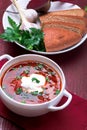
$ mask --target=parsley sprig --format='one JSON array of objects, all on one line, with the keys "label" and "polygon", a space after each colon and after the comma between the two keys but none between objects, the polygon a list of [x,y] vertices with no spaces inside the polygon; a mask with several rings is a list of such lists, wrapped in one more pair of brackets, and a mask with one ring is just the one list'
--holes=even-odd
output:
[{"label": "parsley sprig", "polygon": [[40,80],[36,79],[38,78],[33,77],[32,80],[32,82],[39,83],[40,83]]},{"label": "parsley sprig", "polygon": [[[31,50],[41,51],[45,51],[44,40],[43,41],[44,35],[44,34],[42,30],[41,29],[31,28],[28,30],[21,30],[20,28],[21,24],[21,22],[18,26],[15,21],[13,21],[8,15],[8,21],[10,25],[10,27],[7,27],[4,32],[5,33],[0,34],[0,38],[4,39],[5,41],[12,42],[16,42],[24,46],[26,49]],[[32,31],[29,31],[30,30]]]}]

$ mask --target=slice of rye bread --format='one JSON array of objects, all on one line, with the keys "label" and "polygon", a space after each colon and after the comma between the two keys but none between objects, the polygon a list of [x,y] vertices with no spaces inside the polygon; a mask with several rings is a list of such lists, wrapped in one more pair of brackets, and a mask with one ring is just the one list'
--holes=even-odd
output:
[{"label": "slice of rye bread", "polygon": [[68,26],[75,27],[81,29],[82,34],[85,35],[83,34],[87,33],[87,18],[86,17],[82,17],[78,16],[80,17],[76,16],[71,16],[61,15],[57,16],[59,15],[53,15],[53,17],[50,13],[50,16],[46,15],[44,17],[44,15],[40,17],[40,20],[43,27],[46,23],[51,22],[49,23],[53,22],[56,23],[54,22],[58,22],[58,24],[63,24]]},{"label": "slice of rye bread", "polygon": [[67,10],[63,10],[57,11],[49,12],[46,14],[44,14],[44,16],[48,14],[50,17],[50,13],[53,17],[53,15],[65,15],[70,16],[68,15],[74,16],[87,17],[87,13],[82,9],[69,9]]},{"label": "slice of rye bread", "polygon": [[73,31],[79,34],[79,36],[80,34],[82,38],[83,37],[87,30],[86,29],[84,25],[77,24],[67,23],[63,22],[59,22],[55,21],[57,22],[54,21],[52,22],[48,22],[44,24],[43,24],[42,28],[44,29],[45,28],[63,28],[68,30]]},{"label": "slice of rye bread", "polygon": [[44,39],[45,47],[47,52],[53,52],[61,50],[69,47],[74,45],[80,41],[81,39],[81,35],[79,35],[79,33],[72,31],[64,28],[56,27],[58,28],[52,27],[46,27],[43,29],[44,35]]},{"label": "slice of rye bread", "polygon": [[87,18],[83,17],[78,16],[80,17],[76,16],[71,16],[61,15],[57,16],[59,15],[53,15],[52,17],[51,13],[49,17],[49,15],[45,15],[44,17],[44,15],[40,17],[40,20],[42,24],[45,24],[46,22],[59,21],[60,22],[71,23],[85,25],[83,26],[87,27]]}]

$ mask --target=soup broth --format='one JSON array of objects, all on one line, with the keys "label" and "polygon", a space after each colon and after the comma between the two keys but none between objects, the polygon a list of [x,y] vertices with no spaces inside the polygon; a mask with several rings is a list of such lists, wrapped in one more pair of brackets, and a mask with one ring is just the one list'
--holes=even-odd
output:
[{"label": "soup broth", "polygon": [[4,74],[2,78],[1,85],[4,92],[10,97],[19,102],[23,103],[32,104],[36,104],[45,102],[49,101],[54,98],[59,94],[61,90],[62,84],[60,76],[53,68],[48,65],[41,62],[35,61],[25,61],[15,64],[15,65],[10,67]]}]

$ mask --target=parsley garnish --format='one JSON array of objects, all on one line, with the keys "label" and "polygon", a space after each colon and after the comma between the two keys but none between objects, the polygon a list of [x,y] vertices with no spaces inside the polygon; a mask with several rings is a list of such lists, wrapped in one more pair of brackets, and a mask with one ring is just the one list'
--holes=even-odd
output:
[{"label": "parsley garnish", "polygon": [[18,80],[22,78],[22,76],[16,76],[17,81]]},{"label": "parsley garnish", "polygon": [[50,82],[50,80],[48,76],[46,76],[46,81],[49,82]]},{"label": "parsley garnish", "polygon": [[29,70],[24,70],[25,75],[26,74],[29,74]]},{"label": "parsley garnish", "polygon": [[56,90],[55,95],[58,95],[60,92],[60,90]]},{"label": "parsley garnish", "polygon": [[22,87],[21,89],[20,87],[16,89],[16,94],[18,95],[22,93],[23,92]]},{"label": "parsley garnish", "polygon": [[35,96],[36,96],[40,93],[37,91],[35,91],[30,93]]},{"label": "parsley garnish", "polygon": [[35,66],[35,69],[38,70],[42,70],[43,68],[43,64],[39,63],[41,64],[37,64],[37,66]]},{"label": "parsley garnish", "polygon": [[44,34],[42,30],[41,29],[31,28],[29,29],[32,31],[26,30],[20,30],[21,22],[18,26],[15,21],[14,21],[9,17],[8,16],[8,21],[11,27],[7,27],[4,33],[0,34],[0,38],[4,39],[5,41],[12,42],[16,42],[24,46],[26,49],[31,50],[41,51],[45,51],[44,40],[43,41],[44,37]]},{"label": "parsley garnish", "polygon": [[42,96],[43,92],[34,91],[30,93],[33,94],[31,95],[38,96],[36,95]]},{"label": "parsley garnish", "polygon": [[41,81],[39,80],[38,79],[34,77],[33,79],[32,77],[32,82],[40,83],[39,82]]}]

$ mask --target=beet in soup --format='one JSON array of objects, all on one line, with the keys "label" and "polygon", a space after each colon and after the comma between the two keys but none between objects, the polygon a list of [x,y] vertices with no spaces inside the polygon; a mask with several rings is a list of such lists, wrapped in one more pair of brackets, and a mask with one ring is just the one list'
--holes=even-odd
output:
[{"label": "beet in soup", "polygon": [[10,67],[5,73],[2,78],[1,85],[4,92],[10,97],[19,102],[23,103],[32,104],[36,104],[45,102],[49,101],[54,98],[60,93],[62,84],[61,79],[59,75],[53,68],[48,65],[41,62],[35,61],[25,61],[15,64],[15,65]]}]

